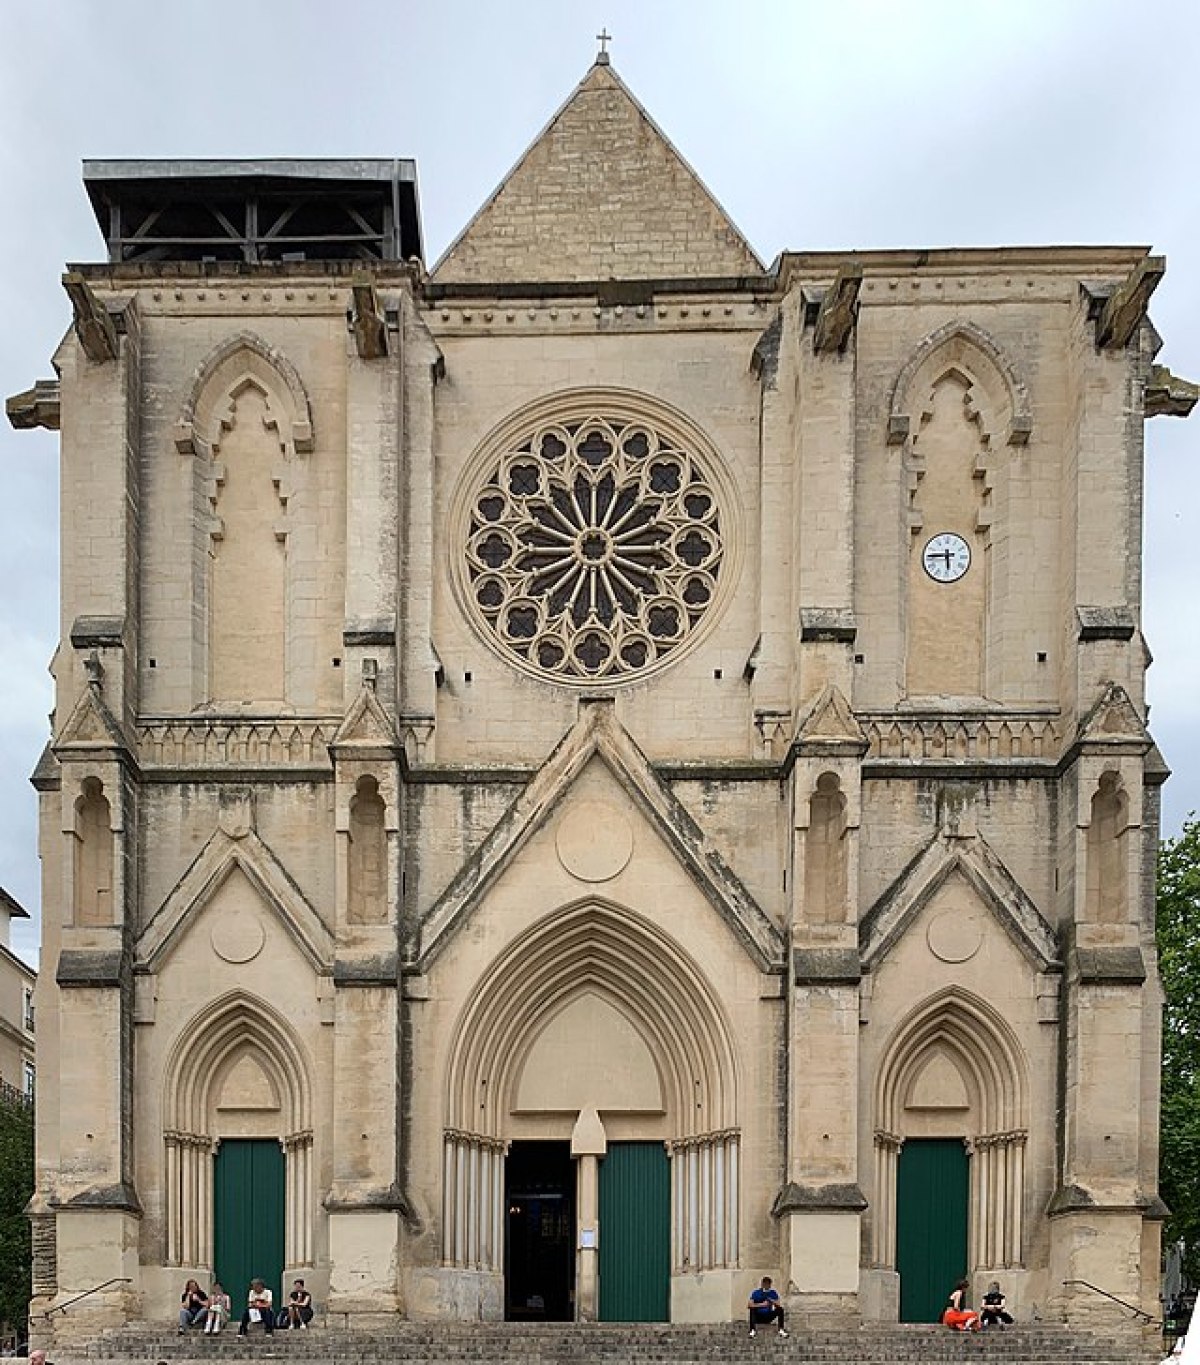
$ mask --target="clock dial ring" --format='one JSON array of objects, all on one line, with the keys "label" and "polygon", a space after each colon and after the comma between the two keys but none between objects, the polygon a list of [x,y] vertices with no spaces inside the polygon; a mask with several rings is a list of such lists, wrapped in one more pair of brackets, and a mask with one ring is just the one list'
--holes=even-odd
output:
[{"label": "clock dial ring", "polygon": [[972,558],[970,544],[956,532],[938,532],[927,541],[922,551],[922,564],[929,577],[938,583],[952,583],[961,579],[969,570]]}]

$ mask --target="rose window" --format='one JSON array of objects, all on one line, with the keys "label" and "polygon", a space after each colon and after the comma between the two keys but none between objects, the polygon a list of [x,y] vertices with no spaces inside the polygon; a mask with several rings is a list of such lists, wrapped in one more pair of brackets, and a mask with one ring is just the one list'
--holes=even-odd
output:
[{"label": "rose window", "polygon": [[566,682],[629,677],[665,661],[690,638],[716,598],[724,556],[720,499],[705,468],[688,444],[647,422],[608,415],[527,428],[492,461],[470,505],[465,562],[467,592],[493,637],[513,661]]}]

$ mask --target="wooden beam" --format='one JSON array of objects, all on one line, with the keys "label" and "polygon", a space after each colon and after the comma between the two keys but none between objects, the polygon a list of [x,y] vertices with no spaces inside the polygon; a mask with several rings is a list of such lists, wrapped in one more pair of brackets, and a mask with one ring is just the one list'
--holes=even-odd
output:
[{"label": "wooden beam", "polygon": [[366,275],[355,276],[352,285],[351,329],[354,335],[356,348],[361,358],[370,360],[385,357],[388,353],[388,339],[386,322],[373,284]]},{"label": "wooden beam", "polygon": [[857,313],[857,302],[863,276],[862,265],[851,263],[841,267],[821,302],[816,322],[813,346],[817,354],[839,353],[844,350],[855,325]]},{"label": "wooden beam", "polygon": [[5,402],[6,414],[13,429],[22,430],[39,428],[58,431],[60,426],[60,385],[57,379],[36,381],[33,388],[9,397]]},{"label": "wooden beam", "polygon": [[1103,349],[1121,349],[1128,344],[1147,314],[1150,297],[1165,273],[1165,258],[1161,256],[1148,256],[1142,259],[1126,279],[1106,301],[1097,320],[1096,333],[1097,345]]},{"label": "wooden beam", "polygon": [[1144,393],[1144,415],[1148,418],[1161,415],[1188,417],[1200,398],[1200,386],[1176,376],[1166,366],[1152,365]]}]

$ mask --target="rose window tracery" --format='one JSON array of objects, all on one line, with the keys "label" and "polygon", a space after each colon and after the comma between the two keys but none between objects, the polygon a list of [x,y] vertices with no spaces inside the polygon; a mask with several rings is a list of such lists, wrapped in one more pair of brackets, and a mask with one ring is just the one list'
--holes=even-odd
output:
[{"label": "rose window tracery", "polygon": [[524,667],[566,682],[631,677],[662,663],[690,639],[716,598],[726,555],[721,497],[698,451],[660,424],[606,412],[568,421],[550,421],[528,426],[491,459],[469,505],[465,552],[466,588],[476,613],[505,654]]}]

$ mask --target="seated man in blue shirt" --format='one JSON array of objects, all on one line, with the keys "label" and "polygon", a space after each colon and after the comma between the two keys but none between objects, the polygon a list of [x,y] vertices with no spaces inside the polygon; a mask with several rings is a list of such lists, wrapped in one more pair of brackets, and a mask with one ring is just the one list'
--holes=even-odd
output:
[{"label": "seated man in blue shirt", "polygon": [[772,1286],[771,1277],[764,1277],[759,1288],[753,1289],[748,1303],[750,1330],[749,1336],[753,1337],[757,1335],[757,1326],[778,1323],[778,1336],[788,1337],[784,1324],[784,1310],[780,1303],[778,1293]]}]

